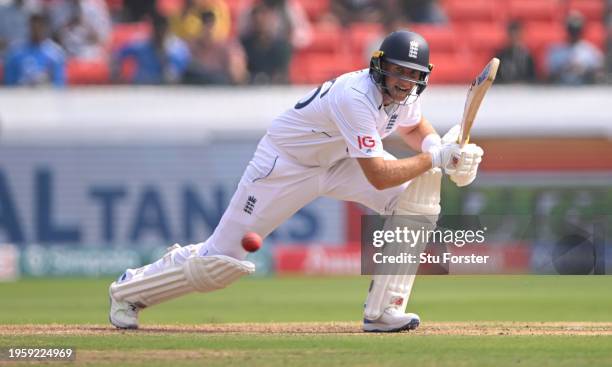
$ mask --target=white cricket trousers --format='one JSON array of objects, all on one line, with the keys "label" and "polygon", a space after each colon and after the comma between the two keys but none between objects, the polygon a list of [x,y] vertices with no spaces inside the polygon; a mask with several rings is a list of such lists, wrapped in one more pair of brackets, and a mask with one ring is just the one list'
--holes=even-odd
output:
[{"label": "white cricket trousers", "polygon": [[[367,180],[356,159],[346,158],[329,167],[315,167],[303,166],[279,150],[266,134],[261,140],[239,183],[229,205],[213,233],[205,242],[183,247],[172,252],[170,261],[162,259],[144,267],[145,275],[158,273],[166,267],[182,264],[186,258],[197,252],[200,256],[221,254],[243,260],[248,253],[241,247],[241,237],[248,232],[257,232],[263,239],[300,209],[318,197],[328,197],[340,200],[360,203],[380,214],[391,214],[399,196],[410,183],[383,190],[377,190]],[[128,269],[119,281],[126,281],[131,278],[135,269]],[[385,159],[397,159],[385,151]]]}]

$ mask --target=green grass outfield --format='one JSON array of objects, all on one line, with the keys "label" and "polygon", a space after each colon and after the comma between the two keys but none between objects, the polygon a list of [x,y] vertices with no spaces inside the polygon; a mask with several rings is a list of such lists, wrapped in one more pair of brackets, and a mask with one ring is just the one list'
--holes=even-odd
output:
[{"label": "green grass outfield", "polygon": [[[319,277],[259,278],[245,279],[225,290],[204,295],[192,295],[142,312],[141,331],[116,331],[107,327],[107,288],[110,280],[64,279],[28,279],[13,283],[0,283],[0,331],[0,346],[73,346],[77,348],[77,361],[69,365],[184,366],[217,365],[307,366],[326,365],[358,366],[381,365],[466,366],[612,366],[612,276],[420,276],[416,281],[409,309],[419,313],[424,323],[416,333],[385,335],[354,332],[323,333],[294,331],[266,332],[264,327],[242,333],[236,325],[230,332],[210,332],[194,329],[181,330],[183,326],[225,323],[256,323],[319,322],[358,322],[369,281],[364,277]],[[537,326],[539,322],[554,322],[560,333],[545,333],[504,332],[504,323],[493,332],[474,330],[473,335],[443,331],[439,326],[449,322],[459,322],[458,328],[489,322],[523,322],[527,328]],[[597,334],[580,334],[581,328],[577,322],[601,325]],[[62,333],[60,325],[40,330],[30,324],[71,324],[75,326]]]}]

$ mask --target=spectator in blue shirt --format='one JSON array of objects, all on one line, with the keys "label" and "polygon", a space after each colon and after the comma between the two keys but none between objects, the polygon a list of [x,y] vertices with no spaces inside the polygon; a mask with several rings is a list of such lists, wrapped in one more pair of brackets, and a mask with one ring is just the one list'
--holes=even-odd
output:
[{"label": "spectator in blue shirt", "polygon": [[554,45],[548,53],[548,64],[550,80],[555,83],[569,85],[579,85],[596,83],[603,79],[604,57],[602,51],[588,41],[583,38],[584,18],[579,12],[571,12],[566,19],[566,29],[568,41],[564,44]]},{"label": "spectator in blue shirt", "polygon": [[118,81],[123,63],[130,59],[134,61],[136,65],[136,69],[134,74],[131,78],[130,82],[136,84],[172,84],[180,82],[188,64],[190,59],[190,54],[187,45],[181,40],[169,32],[168,22],[166,18],[156,14],[153,18],[153,33],[151,39],[137,42],[129,44],[119,50],[112,65],[113,79]]},{"label": "spectator in blue shirt", "polygon": [[18,85],[40,85],[52,83],[55,86],[64,86],[66,82],[65,69],[65,60],[64,53],[58,45],[48,38],[47,31],[47,20],[42,14],[32,14],[29,19],[29,41],[12,47],[7,53],[6,57],[4,74],[5,84],[13,86]]}]

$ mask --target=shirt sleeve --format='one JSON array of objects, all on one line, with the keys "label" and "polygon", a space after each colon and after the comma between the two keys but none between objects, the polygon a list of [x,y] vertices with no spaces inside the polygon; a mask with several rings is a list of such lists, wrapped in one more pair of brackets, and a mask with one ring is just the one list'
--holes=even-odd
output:
[{"label": "shirt sleeve", "polygon": [[347,145],[349,156],[353,158],[360,158],[383,157],[384,153],[381,139],[376,127],[376,115],[374,109],[368,105],[368,101],[350,94],[341,96],[334,101],[331,105],[331,114],[337,126]]},{"label": "shirt sleeve", "polygon": [[415,101],[407,106],[406,111],[398,120],[398,126],[406,127],[413,126],[417,124],[421,121],[422,117],[422,113],[420,101],[420,98]]}]

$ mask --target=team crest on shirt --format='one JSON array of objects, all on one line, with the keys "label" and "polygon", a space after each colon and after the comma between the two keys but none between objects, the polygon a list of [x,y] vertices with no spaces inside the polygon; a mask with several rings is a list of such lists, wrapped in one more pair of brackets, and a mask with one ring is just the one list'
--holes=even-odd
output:
[{"label": "team crest on shirt", "polygon": [[245,206],[243,210],[245,212],[250,215],[253,212],[255,204],[256,204],[257,200],[254,196],[249,196],[247,199]]},{"label": "team crest on shirt", "polygon": [[398,117],[398,114],[393,114],[389,120],[385,128],[386,132],[387,131],[391,130],[394,126]]}]

